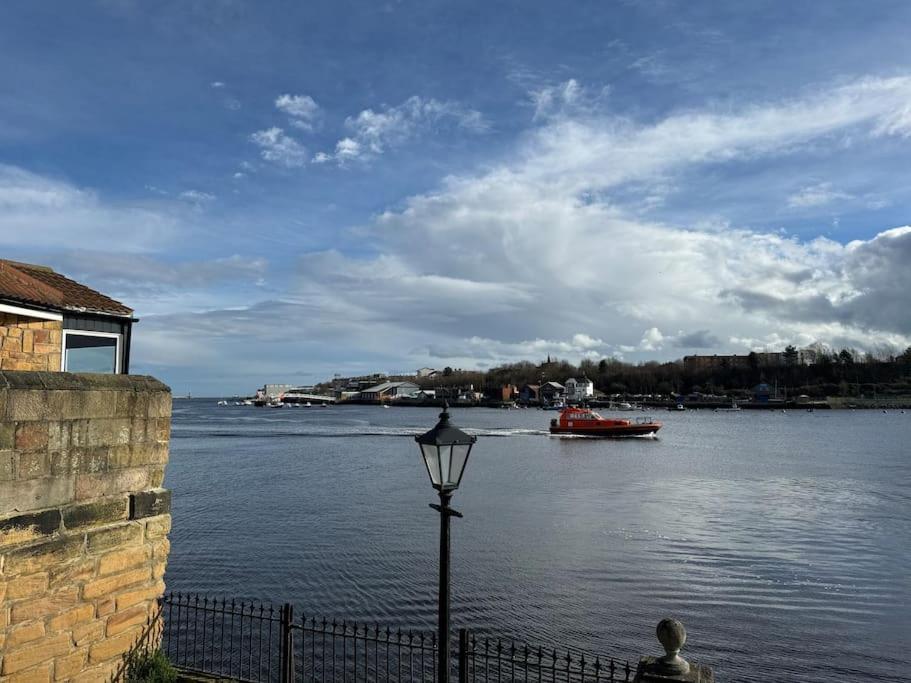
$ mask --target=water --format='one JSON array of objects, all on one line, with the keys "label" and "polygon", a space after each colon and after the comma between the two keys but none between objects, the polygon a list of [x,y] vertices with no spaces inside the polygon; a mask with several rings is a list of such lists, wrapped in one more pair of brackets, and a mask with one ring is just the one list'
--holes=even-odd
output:
[{"label": "water", "polygon": [[[665,424],[659,439],[607,440],[550,437],[544,430],[553,414],[537,410],[452,410],[455,423],[480,435],[453,503],[466,517],[453,520],[452,607],[454,627],[637,660],[639,654],[658,654],[653,627],[665,615],[682,619],[690,634],[684,656],[713,665],[720,680],[906,680],[911,667],[911,583],[908,568],[911,544],[911,414],[868,411],[659,413]],[[436,610],[438,514],[426,506],[436,500],[412,437],[434,425],[437,411],[411,408],[343,407],[275,410],[215,405],[213,400],[175,401],[171,453],[166,485],[174,490],[172,548],[167,577],[168,589],[291,602],[311,613],[433,630]]]}]

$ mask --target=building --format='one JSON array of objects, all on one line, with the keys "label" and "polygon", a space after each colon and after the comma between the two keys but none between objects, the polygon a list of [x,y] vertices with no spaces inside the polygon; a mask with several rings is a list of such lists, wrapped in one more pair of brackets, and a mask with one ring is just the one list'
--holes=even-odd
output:
[{"label": "building", "polygon": [[437,375],[438,371],[432,368],[427,367],[423,367],[416,371],[416,378],[431,378]]},{"label": "building", "polygon": [[289,384],[265,384],[262,390],[262,394],[266,398],[270,399],[279,397],[285,393],[295,388],[295,385]]},{"label": "building", "polygon": [[565,397],[567,401],[576,402],[582,402],[594,396],[594,383],[584,376],[580,379],[570,378],[564,383],[565,393]]},{"label": "building", "polygon": [[395,400],[400,397],[413,395],[421,389],[416,383],[404,382],[387,382],[370,387],[360,393],[358,398],[367,401],[384,401]]},{"label": "building", "polygon": [[49,267],[0,259],[0,369],[127,374],[129,369],[132,324],[136,322],[132,309],[109,297],[57,273]]},{"label": "building", "polygon": [[540,385],[539,392],[539,398],[544,403],[550,403],[563,398],[565,394],[565,390],[564,386],[556,382],[551,381]]},{"label": "building", "polygon": [[699,355],[685,356],[683,360],[685,372],[696,372],[720,369],[749,369],[753,367],[770,368],[784,366],[785,361],[783,352],[755,352],[751,354],[739,355],[735,354],[725,355]]},{"label": "building", "polygon": [[540,385],[534,384],[526,384],[519,390],[519,399],[524,402],[535,402],[539,400]]}]

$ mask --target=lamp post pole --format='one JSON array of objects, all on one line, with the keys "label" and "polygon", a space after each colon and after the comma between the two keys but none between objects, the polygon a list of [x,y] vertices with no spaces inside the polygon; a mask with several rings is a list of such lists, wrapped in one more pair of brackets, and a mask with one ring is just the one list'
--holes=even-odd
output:
[{"label": "lamp post pole", "polygon": [[449,505],[451,493],[440,491],[440,553],[439,568],[438,643],[438,683],[449,683],[450,679],[450,523],[451,509]]}]

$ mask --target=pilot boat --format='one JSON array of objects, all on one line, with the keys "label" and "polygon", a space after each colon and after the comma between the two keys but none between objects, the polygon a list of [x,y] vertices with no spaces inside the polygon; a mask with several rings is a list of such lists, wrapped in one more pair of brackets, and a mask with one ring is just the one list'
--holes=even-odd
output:
[{"label": "pilot boat", "polygon": [[558,419],[551,420],[550,429],[550,434],[565,434],[608,437],[642,436],[656,433],[661,428],[662,424],[649,418],[639,418],[635,420],[611,418],[605,418],[590,409],[573,407],[562,410]]}]

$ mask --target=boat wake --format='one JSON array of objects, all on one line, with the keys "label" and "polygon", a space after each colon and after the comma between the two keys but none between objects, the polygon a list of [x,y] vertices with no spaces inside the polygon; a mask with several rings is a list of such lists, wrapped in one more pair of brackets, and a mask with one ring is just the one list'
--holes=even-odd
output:
[{"label": "boat wake", "polygon": [[[196,438],[202,435],[221,438],[253,438],[257,439],[272,438],[340,438],[373,437],[413,437],[425,432],[427,428],[408,428],[367,426],[355,428],[335,425],[323,429],[258,431],[254,433],[247,431],[235,431],[220,429],[177,429],[172,432],[172,439]],[[544,430],[521,428],[493,428],[489,429],[465,429],[468,434],[484,437],[546,436],[550,433]]]}]

